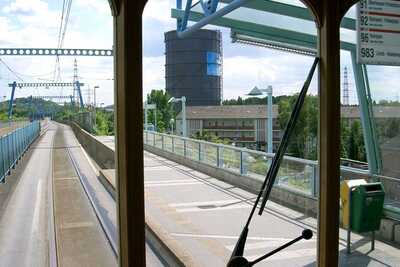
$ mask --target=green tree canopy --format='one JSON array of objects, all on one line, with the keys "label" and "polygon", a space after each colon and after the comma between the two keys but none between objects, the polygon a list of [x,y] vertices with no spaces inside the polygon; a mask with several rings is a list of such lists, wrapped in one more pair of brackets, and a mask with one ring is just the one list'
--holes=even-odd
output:
[{"label": "green tree canopy", "polygon": [[[171,119],[175,117],[172,104],[167,102],[171,96],[167,92],[163,90],[152,90],[150,94],[147,95],[147,104],[156,104],[156,113],[157,131],[162,132],[168,131],[166,130],[170,128],[170,123]],[[154,114],[153,110],[148,110],[148,123],[154,123]]]},{"label": "green tree canopy", "polygon": [[[306,98],[295,126],[294,132],[290,138],[287,153],[297,157],[316,160],[317,156],[317,144],[318,122],[318,97],[310,95],[306,97]],[[279,109],[278,121],[280,125],[281,129],[285,129],[294,107],[298,94],[288,97],[282,97],[278,103]]]}]

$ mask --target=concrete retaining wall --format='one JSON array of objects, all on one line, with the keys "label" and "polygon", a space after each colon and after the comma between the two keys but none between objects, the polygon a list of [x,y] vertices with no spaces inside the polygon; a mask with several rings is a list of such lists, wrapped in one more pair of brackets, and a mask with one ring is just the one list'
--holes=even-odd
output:
[{"label": "concrete retaining wall", "polygon": [[72,122],[70,125],[75,135],[80,143],[86,151],[91,157],[101,168],[106,169],[115,169],[115,160],[114,151],[99,141],[93,136],[89,133],[81,128],[79,126]]}]

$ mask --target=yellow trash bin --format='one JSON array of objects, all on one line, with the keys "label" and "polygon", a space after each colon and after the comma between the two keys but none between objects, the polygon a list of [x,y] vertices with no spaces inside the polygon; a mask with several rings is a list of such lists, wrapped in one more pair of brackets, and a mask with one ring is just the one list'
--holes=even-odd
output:
[{"label": "yellow trash bin", "polygon": [[340,201],[342,209],[342,224],[344,228],[348,228],[349,226],[349,209],[350,211],[349,202],[349,192],[352,187],[364,184],[367,184],[366,180],[362,179],[356,179],[354,180],[345,180],[341,183],[340,190]]}]

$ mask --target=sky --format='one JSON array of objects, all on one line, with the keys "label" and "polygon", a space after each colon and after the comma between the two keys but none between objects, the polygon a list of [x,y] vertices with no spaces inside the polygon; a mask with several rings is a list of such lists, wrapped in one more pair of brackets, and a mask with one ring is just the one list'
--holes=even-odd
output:
[{"label": "sky", "polygon": [[[291,94],[299,92],[314,58],[269,49],[234,43],[231,42],[229,29],[211,26],[206,28],[221,30],[223,35],[223,91],[224,99],[236,98],[245,94],[255,86],[262,88],[272,84],[274,90],[274,95]],[[62,0],[0,0],[0,47],[20,47],[51,48],[56,47],[62,11]],[[170,18],[170,10],[175,4],[175,0],[149,0],[143,15],[143,92],[144,96],[153,89],[165,89],[165,57],[164,32],[176,29],[176,21]],[[107,0],[73,0],[63,48],[94,48],[111,49],[113,42],[113,32],[111,12]],[[109,57],[77,57],[79,81],[85,83],[83,90],[85,101],[93,101],[93,86],[99,86],[96,93],[96,103],[108,105],[113,103],[113,59]],[[34,82],[52,80],[55,67],[55,57],[11,56],[0,57],[13,70],[18,73],[18,78],[0,63],[0,98],[9,98],[10,92],[7,84],[14,81]],[[375,99],[387,99],[396,100],[399,96],[400,73],[398,67],[368,66],[372,94]],[[296,21],[262,13],[249,16],[249,11],[244,9],[228,15],[233,18],[251,18],[253,22],[264,23],[300,31],[316,33],[315,26],[311,23],[300,24]],[[16,91],[16,97],[35,95],[71,95],[72,88],[59,88],[39,89],[21,88]],[[74,57],[60,57],[61,81],[70,83],[73,78],[73,65]],[[357,103],[349,53],[341,52],[341,70],[347,65],[349,69],[350,103]],[[318,89],[315,77],[309,92],[316,94]],[[343,39],[354,39],[354,33],[343,32]],[[353,15],[354,9],[348,15]]]}]

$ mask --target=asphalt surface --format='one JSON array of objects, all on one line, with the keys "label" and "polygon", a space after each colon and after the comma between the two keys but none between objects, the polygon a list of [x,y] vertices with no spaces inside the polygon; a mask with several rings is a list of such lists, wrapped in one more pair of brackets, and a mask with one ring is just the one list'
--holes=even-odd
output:
[{"label": "asphalt surface", "polygon": [[[0,267],[18,266],[55,266],[58,260],[58,266],[117,266],[115,251],[117,244],[116,206],[114,201],[98,180],[98,169],[86,154],[68,126],[51,122],[45,127],[47,131],[33,144],[27,154],[7,179],[7,183],[0,186]],[[164,266],[151,248],[147,246],[147,266]]]},{"label": "asphalt surface", "polygon": [[29,155],[29,160],[23,164],[19,164],[16,168],[24,167],[23,171],[17,170],[17,175],[13,175],[7,178],[7,182],[13,186],[0,185],[4,189],[3,194],[8,194],[1,206],[0,223],[0,266],[47,266],[50,264],[49,251],[52,235],[49,230],[51,226],[49,222],[49,204],[52,198],[50,188],[52,159],[51,152],[55,131],[51,128],[45,135],[32,145]]},{"label": "asphalt surface", "polygon": [[[65,146],[69,148],[69,154],[76,169],[79,174],[86,193],[90,201],[93,208],[96,212],[98,218],[110,244],[116,254],[118,240],[116,205],[114,200],[101,183],[98,178],[99,174],[99,168],[93,160],[88,156],[75,137],[70,127],[59,124],[59,127],[63,127],[63,131]],[[150,247],[146,243],[146,265],[152,267],[159,267],[164,266],[158,257]]]},{"label": "asphalt surface", "polygon": [[[225,266],[231,254],[240,233],[250,211],[255,195],[218,180],[212,177],[150,153],[144,152],[145,165],[146,214],[163,226],[164,230],[179,242],[183,250],[191,254],[196,262],[204,266]],[[300,213],[273,202],[268,202],[267,209],[262,216],[255,215],[251,224],[247,243],[245,249],[245,255],[248,259],[253,260],[262,255],[299,236],[304,228],[313,229],[314,237],[308,241],[301,241],[258,264],[255,266],[316,266],[316,241],[317,222],[315,218],[308,217]],[[352,247],[354,251],[351,255],[347,255],[345,250],[346,240],[346,231],[340,229],[340,266],[400,266],[400,250],[384,243],[376,241],[375,250],[370,252],[369,239],[352,233]]]},{"label": "asphalt surface", "polygon": [[[195,262],[203,266],[225,266],[230,256],[255,199],[255,195],[202,173],[145,151],[144,155],[146,204],[146,215],[158,222],[169,235],[178,241],[182,249],[193,257]],[[303,229],[311,229],[314,233],[314,237],[308,241],[302,241],[274,255],[255,266],[316,266],[317,226],[316,219],[295,211],[277,203],[269,201],[267,205],[267,209],[262,216],[255,215],[251,225],[244,254],[250,261],[278,247],[300,235]],[[340,266],[400,266],[400,249],[376,240],[374,251],[370,251],[370,239],[353,233],[351,238],[352,250],[352,255],[346,254],[346,230],[340,229],[339,249],[340,261]],[[114,150],[114,138],[110,136],[102,136],[97,139]]]}]

